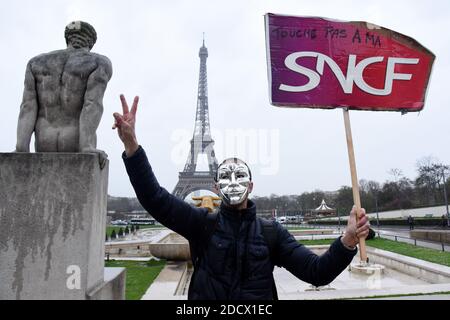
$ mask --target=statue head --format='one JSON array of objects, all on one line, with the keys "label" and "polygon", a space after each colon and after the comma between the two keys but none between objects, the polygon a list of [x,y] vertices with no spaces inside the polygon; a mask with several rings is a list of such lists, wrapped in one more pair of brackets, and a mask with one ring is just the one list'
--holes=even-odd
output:
[{"label": "statue head", "polygon": [[91,50],[95,43],[97,39],[97,35],[95,29],[88,23],[81,21],[73,21],[66,26],[65,31],[65,37],[67,46],[70,46],[74,48],[87,48]]},{"label": "statue head", "polygon": [[227,158],[219,165],[215,179],[216,183],[216,187],[223,202],[228,205],[233,206],[243,203],[251,192],[253,188],[252,176],[251,171],[247,164],[243,160],[236,158]]}]

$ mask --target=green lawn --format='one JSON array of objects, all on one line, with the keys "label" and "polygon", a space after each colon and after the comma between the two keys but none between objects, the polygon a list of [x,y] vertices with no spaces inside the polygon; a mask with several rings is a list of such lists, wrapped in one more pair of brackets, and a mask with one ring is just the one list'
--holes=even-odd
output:
[{"label": "green lawn", "polygon": [[[141,230],[144,229],[153,229],[166,228],[166,227],[160,224],[155,224],[157,225],[139,225],[139,227]],[[131,226],[128,227],[131,228]]]},{"label": "green lawn", "polygon": [[404,255],[408,256],[443,265],[450,266],[450,252],[443,252],[439,250],[425,248],[417,246],[410,244],[379,238],[375,238],[366,242],[368,246],[390,251]]},{"label": "green lawn", "polygon": [[[406,243],[398,242],[377,237],[373,239],[365,241],[368,247],[369,246],[396,253],[443,265],[450,266],[450,252],[443,252],[439,250],[425,248]],[[321,245],[330,244],[335,240],[331,239],[332,240],[302,240],[298,242],[307,245]]]},{"label": "green lawn", "polygon": [[165,260],[155,261],[157,260],[143,261],[117,261],[111,260],[109,261],[105,261],[105,267],[122,267],[126,268],[126,300],[140,300],[148,288],[164,267],[166,263]]},{"label": "green lawn", "polygon": [[329,245],[335,240],[333,239],[319,239],[317,240],[299,240],[298,242],[305,245]]}]

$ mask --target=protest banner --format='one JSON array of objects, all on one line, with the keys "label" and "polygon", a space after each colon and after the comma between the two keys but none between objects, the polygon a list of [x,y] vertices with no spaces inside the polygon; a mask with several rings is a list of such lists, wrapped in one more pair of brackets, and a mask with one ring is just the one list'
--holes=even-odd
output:
[{"label": "protest banner", "polygon": [[[348,110],[399,111],[403,113],[418,111],[424,109],[425,99],[433,63],[435,58],[434,54],[412,38],[388,29],[366,22],[348,22],[316,17],[305,17],[282,15],[267,13],[265,17],[265,27],[270,103],[275,106],[297,108],[317,108],[324,109],[343,108],[344,120],[352,184],[354,203],[359,213],[361,206],[349,114]],[[360,239],[360,255],[362,263],[368,262],[365,247],[365,239]]]}]

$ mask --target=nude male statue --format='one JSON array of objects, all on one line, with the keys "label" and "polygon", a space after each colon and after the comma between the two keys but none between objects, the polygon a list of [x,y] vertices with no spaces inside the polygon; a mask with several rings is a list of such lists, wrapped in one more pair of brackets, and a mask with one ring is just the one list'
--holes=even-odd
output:
[{"label": "nude male statue", "polygon": [[29,152],[31,136],[35,132],[35,152],[79,152],[98,153],[101,168],[106,162],[107,156],[105,152],[96,149],[96,133],[103,111],[103,98],[108,82],[112,75],[112,66],[110,60],[104,56],[90,52],[96,41],[97,37],[95,29],[88,23],[80,21],[76,21],[67,25],[65,29],[66,49],[54,51],[36,56],[29,61],[26,69],[23,98],[18,119],[16,152]]}]

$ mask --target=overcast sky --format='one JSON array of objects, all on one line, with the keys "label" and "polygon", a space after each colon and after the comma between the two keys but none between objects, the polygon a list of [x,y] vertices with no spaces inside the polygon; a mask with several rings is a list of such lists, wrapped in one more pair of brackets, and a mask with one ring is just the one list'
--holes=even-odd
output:
[{"label": "overcast sky", "polygon": [[[425,156],[432,156],[450,165],[450,97],[448,84],[450,48],[450,4],[449,0],[417,1],[380,0],[374,1],[242,1],[149,1],[92,1],[2,1],[0,13],[0,38],[3,44],[0,54],[0,88],[2,95],[2,116],[0,120],[0,152],[11,152],[15,149],[17,120],[22,96],[26,62],[35,55],[65,47],[64,28],[71,20],[85,20],[97,29],[98,39],[92,51],[108,56],[115,70],[104,97],[104,114],[98,130],[98,148],[107,151],[110,160],[109,194],[116,196],[135,196],[120,158],[123,147],[115,132],[111,130],[113,112],[120,111],[119,94],[123,92],[130,101],[137,94],[141,99],[137,117],[137,134],[139,143],[145,148],[161,185],[172,191],[184,166],[194,125],[199,65],[198,53],[204,31],[209,55],[207,60],[210,118],[216,153],[219,161],[228,156],[238,156],[249,162],[253,170],[255,195],[296,194],[317,189],[329,191],[351,184],[342,114],[341,110],[286,109],[273,107],[269,105],[263,15],[268,12],[284,14],[320,16],[344,20],[368,21],[413,37],[435,54],[436,58],[424,111],[402,116],[398,113],[354,111],[350,112],[359,178],[383,181],[394,178],[388,174],[390,168],[400,168],[407,177],[415,177],[416,161]],[[245,133],[246,139],[235,139]]]}]

